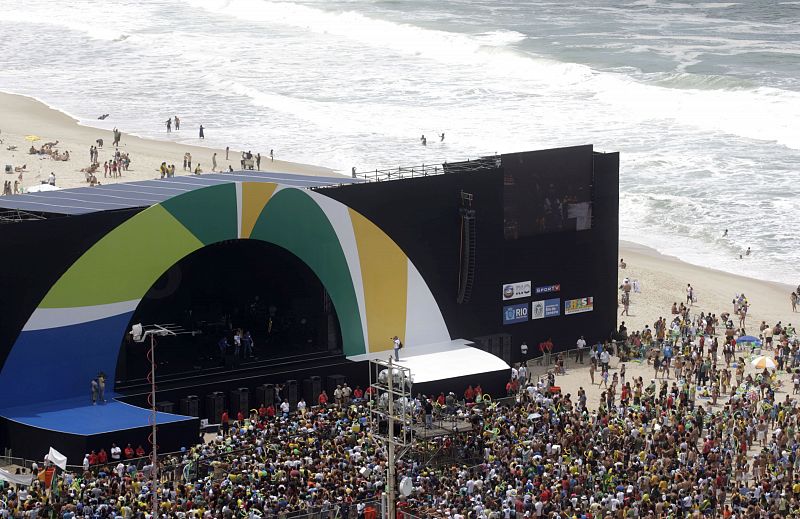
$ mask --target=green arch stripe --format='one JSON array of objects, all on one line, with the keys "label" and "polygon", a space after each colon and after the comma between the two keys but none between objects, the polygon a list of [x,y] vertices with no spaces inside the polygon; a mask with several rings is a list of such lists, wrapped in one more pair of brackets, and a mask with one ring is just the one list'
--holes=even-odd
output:
[{"label": "green arch stripe", "polygon": [[349,355],[365,354],[366,350],[357,299],[346,258],[336,233],[323,210],[304,192],[290,187],[279,191],[274,195],[261,213],[256,222],[250,237],[263,240],[285,248],[307,263],[321,281],[330,295],[338,316],[342,334],[344,354]]},{"label": "green arch stripe", "polygon": [[237,237],[237,211],[236,188],[235,183],[229,183],[203,188],[168,199],[160,204],[200,240],[206,245]]},{"label": "green arch stripe", "polygon": [[67,308],[100,305],[140,299],[160,275],[175,263],[176,258],[182,258],[204,245],[160,205],[154,205],[125,222],[104,237],[82,255],[67,271],[51,289],[40,304],[38,308]]}]

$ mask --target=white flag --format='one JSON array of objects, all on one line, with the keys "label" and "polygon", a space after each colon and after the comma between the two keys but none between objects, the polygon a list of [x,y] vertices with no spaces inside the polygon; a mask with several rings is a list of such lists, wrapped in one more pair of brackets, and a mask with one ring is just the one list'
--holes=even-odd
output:
[{"label": "white flag", "polygon": [[51,446],[48,455],[48,460],[52,462],[56,466],[62,469],[62,470],[66,470],[67,462],[67,457],[53,448]]}]

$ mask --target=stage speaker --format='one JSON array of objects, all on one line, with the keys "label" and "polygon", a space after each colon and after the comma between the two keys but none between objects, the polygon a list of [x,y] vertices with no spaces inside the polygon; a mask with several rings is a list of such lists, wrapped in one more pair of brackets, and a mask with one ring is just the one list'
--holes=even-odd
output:
[{"label": "stage speaker", "polygon": [[333,402],[333,393],[337,386],[338,385],[343,385],[346,380],[344,376],[340,374],[336,374],[327,376],[326,381],[326,389],[330,402]]},{"label": "stage speaker", "polygon": [[512,354],[512,350],[510,342],[506,342],[504,341],[501,345],[502,354],[501,358],[510,365],[512,362],[511,356]]},{"label": "stage speaker", "polygon": [[476,347],[484,351],[490,351],[489,340],[487,336],[479,336],[481,337],[476,337],[472,339]]},{"label": "stage speaker", "polygon": [[245,387],[241,387],[230,391],[230,404],[229,415],[233,418],[240,411],[247,417],[249,414],[249,389]]},{"label": "stage speaker", "polygon": [[290,405],[290,409],[295,409],[299,398],[299,391],[297,380],[287,380],[284,386],[284,396]]},{"label": "stage speaker", "polygon": [[493,337],[491,342],[490,353],[498,357],[502,358],[502,343],[494,337]]},{"label": "stage speaker", "polygon": [[312,406],[317,404],[319,396],[322,390],[322,381],[320,376],[313,376],[303,381],[303,396],[305,399],[308,406]]},{"label": "stage speaker", "polygon": [[210,423],[219,424],[221,421],[221,415],[225,407],[225,394],[220,391],[207,394],[206,401],[206,415]]},{"label": "stage speaker", "polygon": [[188,416],[199,417],[200,416],[199,409],[199,399],[197,395],[189,395],[185,397],[180,399],[179,405],[180,413],[183,415]]},{"label": "stage speaker", "polygon": [[274,404],[274,399],[275,393],[273,384],[264,384],[256,387],[256,405],[260,406],[263,405],[267,407]]},{"label": "stage speaker", "polygon": [[156,404],[156,408],[158,412],[173,413],[174,411],[174,403],[170,401],[163,401],[161,402],[157,402]]}]

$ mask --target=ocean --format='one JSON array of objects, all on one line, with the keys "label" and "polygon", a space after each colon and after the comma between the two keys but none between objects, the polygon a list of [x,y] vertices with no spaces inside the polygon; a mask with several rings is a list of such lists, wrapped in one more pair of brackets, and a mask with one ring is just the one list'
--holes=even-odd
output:
[{"label": "ocean", "polygon": [[[332,167],[343,172],[454,161],[488,154],[592,143],[598,151],[621,151],[621,237],[698,264],[767,280],[800,284],[800,1],[691,2],[576,0],[568,3],[507,0],[315,0],[288,2],[257,0],[3,0],[0,13],[0,90],[31,95],[91,125],[118,128],[142,136],[198,144],[196,126],[206,126],[206,144],[274,153],[277,158]],[[181,117],[183,130],[166,135],[163,121],[176,114]],[[426,148],[418,143],[422,133],[429,137]],[[106,122],[95,119],[102,113],[112,114]],[[753,254],[738,259],[748,246]]]}]

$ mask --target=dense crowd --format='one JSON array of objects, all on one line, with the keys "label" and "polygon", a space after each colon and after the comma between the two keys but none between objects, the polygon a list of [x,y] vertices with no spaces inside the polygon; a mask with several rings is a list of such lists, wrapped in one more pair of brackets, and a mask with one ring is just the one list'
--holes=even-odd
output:
[{"label": "dense crowd", "polygon": [[[513,370],[509,388],[513,398],[505,403],[489,403],[478,386],[465,391],[467,401],[456,402],[454,393],[429,398],[419,395],[414,403],[420,424],[430,424],[430,415],[438,410],[472,426],[446,439],[453,456],[440,463],[409,455],[398,463],[398,475],[410,478],[414,490],[397,504],[401,512],[420,517],[503,519],[522,517],[616,518],[723,517],[800,517],[800,409],[784,389],[777,369],[745,372],[751,348],[731,321],[676,305],[677,313],[633,334],[621,326],[615,343],[590,347],[589,362],[594,370],[615,374],[598,382],[601,403],[589,407],[586,389],[581,387],[574,395],[556,390],[557,369],[535,378],[527,369]],[[368,422],[369,394],[358,392],[289,414],[278,408],[263,408],[231,424],[227,434],[164,459],[158,499],[166,517],[291,517],[312,512],[315,518],[367,517],[385,489],[386,451],[370,437]],[[22,493],[10,489],[0,501],[0,517],[146,517],[150,506],[150,465],[138,470],[124,459],[60,478],[47,498],[40,482]],[[796,373],[800,360],[800,345],[791,326],[762,324],[761,337],[769,327],[771,339],[762,346],[786,370]],[[624,362],[638,361],[653,366],[653,379],[626,378]],[[793,393],[800,393],[800,372],[792,375]],[[609,357],[613,349],[618,367],[610,368]]]}]

